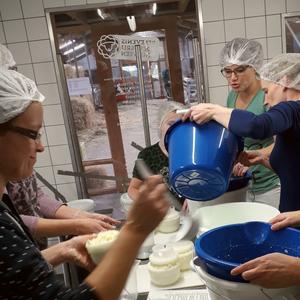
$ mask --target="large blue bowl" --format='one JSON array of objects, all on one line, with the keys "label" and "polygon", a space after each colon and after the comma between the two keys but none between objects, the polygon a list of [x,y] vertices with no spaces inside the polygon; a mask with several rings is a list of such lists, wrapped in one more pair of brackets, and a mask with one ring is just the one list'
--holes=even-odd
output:
[{"label": "large blue bowl", "polygon": [[200,125],[193,122],[183,122],[179,120],[172,125],[168,130],[165,137],[165,145],[168,152],[169,160],[169,182],[176,192],[186,198],[198,201],[207,201],[218,197],[227,191],[229,180],[232,170],[233,165],[239,151],[243,150],[243,144],[241,140],[218,123],[213,121]]},{"label": "large blue bowl", "polygon": [[262,222],[247,222],[247,223],[228,225],[219,227],[208,231],[202,234],[195,242],[195,248],[198,259],[194,262],[198,265],[206,272],[214,276],[225,280],[239,282],[246,282],[241,276],[234,276],[230,275],[230,271],[237,266],[252,259],[271,253],[278,252],[296,257],[300,257],[300,231],[293,228],[288,228],[278,231],[272,231],[270,224]]}]

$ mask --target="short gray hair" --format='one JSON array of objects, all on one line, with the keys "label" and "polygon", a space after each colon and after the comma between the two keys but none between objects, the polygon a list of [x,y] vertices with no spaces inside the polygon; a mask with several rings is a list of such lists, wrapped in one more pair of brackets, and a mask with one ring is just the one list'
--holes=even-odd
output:
[{"label": "short gray hair", "polygon": [[183,104],[179,102],[171,101],[167,101],[163,103],[159,106],[158,115],[158,119],[159,129],[164,119],[168,113],[176,111],[178,109],[183,109],[187,107]]}]

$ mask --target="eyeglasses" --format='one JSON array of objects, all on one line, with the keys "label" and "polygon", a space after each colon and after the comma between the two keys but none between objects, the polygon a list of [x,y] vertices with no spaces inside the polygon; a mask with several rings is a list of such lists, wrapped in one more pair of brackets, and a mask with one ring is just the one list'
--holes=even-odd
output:
[{"label": "eyeglasses", "polygon": [[17,71],[18,69],[16,65],[14,66],[9,67],[9,70],[12,70]]},{"label": "eyeglasses", "polygon": [[42,132],[29,129],[23,128],[24,127],[13,126],[9,126],[9,130],[20,134],[34,140],[34,141],[39,142],[41,141],[42,133]]},{"label": "eyeglasses", "polygon": [[230,78],[234,72],[235,77],[236,76],[238,76],[242,74],[246,71],[246,69],[250,67],[249,65],[243,65],[239,66],[234,69],[225,68],[221,69],[221,71],[222,75],[226,78]]}]

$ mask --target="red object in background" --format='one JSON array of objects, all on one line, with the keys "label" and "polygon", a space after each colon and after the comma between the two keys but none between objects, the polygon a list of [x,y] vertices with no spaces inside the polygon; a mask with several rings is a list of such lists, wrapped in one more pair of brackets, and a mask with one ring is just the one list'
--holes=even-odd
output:
[{"label": "red object in background", "polygon": [[117,94],[116,96],[116,100],[117,102],[121,102],[126,100],[126,94],[125,93],[123,94]]}]

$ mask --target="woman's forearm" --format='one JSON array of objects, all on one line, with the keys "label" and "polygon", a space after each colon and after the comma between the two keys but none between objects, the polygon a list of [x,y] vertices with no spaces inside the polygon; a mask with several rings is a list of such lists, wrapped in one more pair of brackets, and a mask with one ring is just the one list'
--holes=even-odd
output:
[{"label": "woman's forearm", "polygon": [[78,224],[79,221],[75,219],[71,220],[47,219],[39,218],[37,224],[35,232],[35,236],[40,237],[49,237],[53,236],[70,235],[77,235],[78,233],[77,227],[81,225]]},{"label": "woman's forearm", "polygon": [[41,251],[41,253],[44,259],[50,264],[54,267],[62,263],[67,261],[67,250],[68,252],[67,242],[62,242],[64,243],[59,243],[50,247],[46,249]]},{"label": "woman's forearm", "polygon": [[60,219],[71,219],[79,216],[77,215],[80,214],[82,211],[78,209],[73,208],[66,205],[61,205],[57,210],[55,214],[55,218]]},{"label": "woman's forearm", "polygon": [[217,105],[213,110],[213,119],[217,122],[221,124],[223,126],[228,129],[229,123],[233,109],[232,109]]},{"label": "woman's forearm", "polygon": [[[99,298],[103,300],[117,300],[126,282],[127,277],[130,271],[131,266],[134,261],[140,246],[145,238],[144,234],[139,233],[130,229],[130,224],[126,224],[122,229],[121,234],[105,257],[92,273],[84,281],[91,287],[95,288],[94,291]],[[121,252],[125,255],[120,255]]]}]

